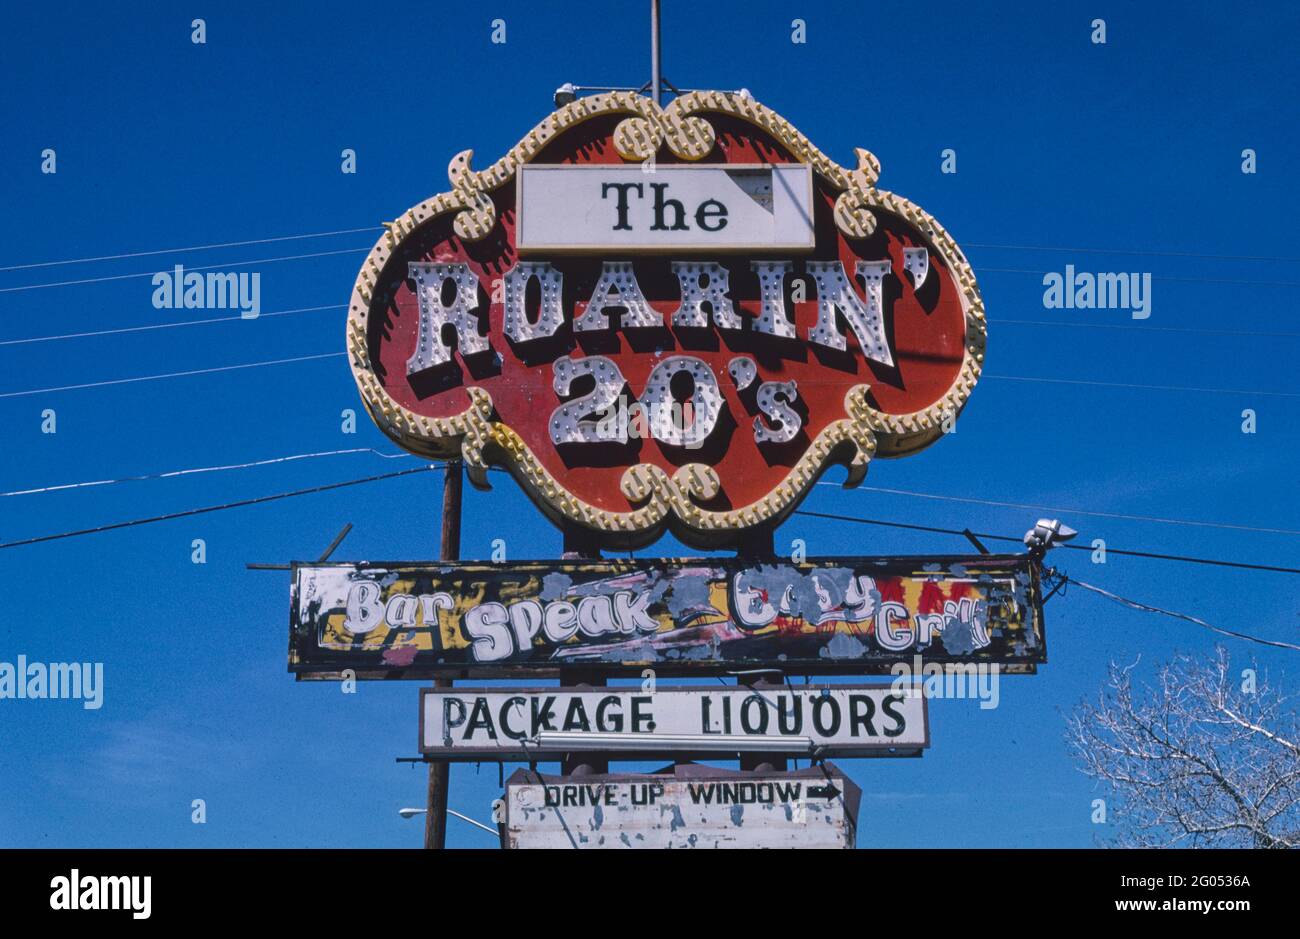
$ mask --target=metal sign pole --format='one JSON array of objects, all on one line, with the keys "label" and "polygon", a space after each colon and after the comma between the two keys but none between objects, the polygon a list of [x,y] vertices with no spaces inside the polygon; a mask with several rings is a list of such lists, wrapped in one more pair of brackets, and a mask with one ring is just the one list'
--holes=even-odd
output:
[{"label": "metal sign pole", "polygon": [[[449,762],[434,760],[429,762],[424,841],[425,849],[445,849],[449,782]],[[458,560],[460,552],[460,536],[463,480],[462,463],[457,460],[448,462],[445,467],[440,546],[441,560]],[[452,687],[452,680],[439,678],[434,681],[434,688],[447,689]]]},{"label": "metal sign pole", "polygon": [[[565,755],[561,767],[561,776],[583,776],[609,772],[609,753],[575,753]],[[599,542],[588,532],[574,526],[566,526],[563,530],[562,558],[585,558],[592,559],[600,557]],[[593,687],[601,687],[607,685],[607,677],[598,669],[574,667],[561,667],[560,672],[560,685],[565,688],[583,684]]]},{"label": "metal sign pole", "polygon": [[[775,526],[766,525],[754,530],[739,547],[737,552],[738,556],[773,562],[777,562],[775,547]],[[788,765],[784,758],[776,758],[765,754],[740,752],[739,757],[739,768],[743,770],[784,771]],[[738,685],[745,686],[754,684],[761,676],[739,676],[737,680]],[[785,673],[781,671],[781,681],[787,681]]]},{"label": "metal sign pole", "polygon": [[660,5],[659,0],[651,0],[651,51],[652,63],[651,96],[656,105],[661,104],[661,72],[660,49]]},{"label": "metal sign pole", "polygon": [[[838,685],[795,689],[791,676],[874,674],[919,661],[1031,673],[1045,660],[1040,554],[976,555],[780,559],[774,529],[808,494],[792,483],[843,465],[855,487],[875,451],[902,457],[939,441],[975,386],[986,344],[985,313],[970,265],[936,220],[912,203],[906,212],[877,212],[878,159],[859,147],[855,170],[806,159],[814,143],[742,90],[683,93],[662,73],[662,0],[650,0],[650,81],[633,88],[558,87],[554,111],[492,168],[455,170],[454,191],[405,213],[363,263],[354,286],[348,328],[367,351],[350,358],[368,412],[385,435],[415,454],[474,452],[485,439],[526,443],[482,449],[474,469],[507,469],[564,536],[563,558],[502,563],[458,561],[463,465],[450,461],[445,478],[441,562],[293,563],[289,671],[303,679],[358,675],[429,681],[421,696],[421,752],[429,764],[425,847],[444,847],[450,761],[507,750],[531,764],[560,762],[562,774],[517,785],[519,830],[565,824],[561,809],[621,807],[618,823],[632,833],[665,805],[701,806],[696,760],[737,759],[743,769],[719,776],[728,808],[698,817],[720,846],[757,842],[729,806],[763,804],[778,844],[806,824],[782,808],[844,792],[821,781],[833,751],[917,755],[929,738],[889,741],[925,723],[924,707],[905,695]],[[571,384],[590,377],[598,393],[620,401],[631,377],[646,414],[666,407],[673,417],[642,421],[620,407],[612,430],[636,447],[609,449],[605,423],[585,417]],[[795,331],[781,278],[796,270],[847,317]],[[628,677],[673,676],[737,679],[712,697],[642,692]],[[666,532],[711,555],[687,559],[600,557],[646,545]],[[664,95],[676,96],[674,118],[649,135],[616,131],[650,96],[659,109]],[[531,674],[562,685],[539,688],[523,714],[518,695],[463,685],[468,678],[513,679]],[[735,355],[727,336],[743,326],[742,302],[763,310],[747,354]],[[677,766],[656,774],[608,773],[608,764],[672,755]],[[852,404],[880,365],[891,371],[874,395],[883,424]],[[400,258],[459,257],[464,225],[482,249],[473,262],[405,264]],[[571,335],[601,332],[603,355],[568,356]],[[649,200],[636,180],[659,153],[668,158]],[[515,278],[501,303],[481,304],[498,269]],[[470,190],[490,194],[500,212],[462,214]],[[470,313],[489,322],[486,335],[439,326]],[[367,328],[398,301],[411,313],[382,331]],[[799,157],[777,165],[750,161],[772,145]],[[459,369],[489,348],[502,368]],[[686,341],[676,326],[720,334],[706,342]],[[670,337],[667,344],[632,342],[648,328]],[[818,193],[833,196],[841,211],[817,214]],[[528,312],[533,279],[542,291],[537,323]],[[771,358],[792,338],[809,354]],[[691,374],[690,418],[676,378]],[[898,359],[896,329],[915,343]],[[725,291],[742,276],[748,286],[732,299]],[[881,246],[909,242],[901,259]],[[679,448],[699,450],[682,466]],[[444,299],[454,283],[458,307]],[[787,770],[800,757],[815,765]]]}]

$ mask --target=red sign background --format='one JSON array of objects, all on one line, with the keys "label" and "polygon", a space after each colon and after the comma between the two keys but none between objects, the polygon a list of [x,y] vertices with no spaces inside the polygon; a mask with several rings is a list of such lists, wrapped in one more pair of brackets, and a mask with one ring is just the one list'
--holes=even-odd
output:
[{"label": "red sign background", "polygon": [[[867,238],[851,238],[837,226],[834,209],[841,192],[820,173],[813,174],[816,244],[814,251],[722,256],[693,251],[651,256],[610,253],[598,256],[528,254],[562,271],[565,323],[554,337],[516,346],[504,335],[500,280],[515,264],[515,185],[502,185],[489,193],[496,216],[488,236],[470,242],[456,234],[451,211],[423,223],[397,243],[377,281],[363,335],[371,373],[391,401],[415,415],[448,419],[470,408],[469,386],[478,386],[490,394],[497,420],[514,430],[549,473],[579,499],[607,512],[627,512],[633,507],[619,485],[627,466],[648,462],[670,474],[687,462],[714,467],[722,484],[709,509],[734,509],[759,501],[781,484],[823,428],[848,416],[844,400],[851,387],[868,384],[867,403],[884,414],[905,415],[927,410],[948,395],[961,372],[967,344],[968,311],[959,278],[933,239],[904,215],[875,208],[875,229]],[[700,450],[668,447],[649,437],[618,444],[571,444],[558,450],[548,434],[548,418],[561,401],[552,387],[555,358],[598,354],[612,358],[627,380],[630,400],[643,391],[648,373],[666,356],[684,354],[700,357],[714,370],[725,404],[718,426]],[[479,331],[488,337],[492,352],[464,357],[457,350],[450,365],[408,377],[406,363],[415,350],[420,314],[414,281],[405,274],[409,263],[418,261],[467,263],[479,280]],[[859,296],[863,286],[852,276],[858,259],[893,262],[884,286],[885,327],[895,363],[892,367],[868,360],[842,320],[848,350],[841,352],[806,340],[817,319],[817,292],[811,276],[805,279],[804,300],[791,302],[806,260],[839,260]],[[573,333],[570,323],[584,312],[605,260],[632,260],[639,285],[664,327]],[[729,269],[732,304],[746,322],[743,330],[675,327],[670,318],[681,302],[679,282],[669,265],[673,261],[717,261]],[[709,114],[717,142],[699,163],[776,164],[800,161],[792,148],[764,129],[734,114]],[[564,129],[527,161],[545,164],[625,163],[615,144],[616,129],[627,113],[609,113]],[[781,444],[754,440],[755,390],[762,381],[796,381],[804,425],[793,441]],[[785,301],[798,338],[785,339],[752,330],[759,309],[759,283],[750,260],[793,260]],[[727,365],[740,354],[752,357],[758,366],[758,380],[744,393],[736,389]],[[904,248],[928,247],[929,273],[918,289],[904,269]],[[654,157],[659,164],[685,162],[663,145]],[[537,284],[527,294],[530,319],[535,317]]]}]

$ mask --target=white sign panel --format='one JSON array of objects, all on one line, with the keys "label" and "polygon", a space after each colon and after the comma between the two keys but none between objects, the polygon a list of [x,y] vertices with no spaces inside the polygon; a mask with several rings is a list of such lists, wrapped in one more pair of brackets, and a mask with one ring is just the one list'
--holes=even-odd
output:
[{"label": "white sign panel", "polygon": [[[716,753],[713,742],[727,744],[730,752],[745,752],[745,740],[766,752],[779,752],[782,738],[791,738],[791,754],[807,755],[809,742],[825,756],[884,755],[899,751],[910,753],[929,746],[927,699],[880,685],[772,686],[750,687],[657,687],[652,693],[636,686],[586,689],[538,688],[486,688],[421,689],[420,752],[449,759],[537,758],[542,733],[620,735],[620,757],[627,753]],[[634,745],[636,736],[648,737],[643,750]],[[694,738],[678,744],[664,741],[675,736]]]},{"label": "white sign panel", "polygon": [[608,250],[672,251],[683,249],[726,251],[775,249],[811,250],[814,246],[812,169],[806,165],[657,165],[652,169],[638,165],[528,165],[519,168],[516,243],[518,252]]},{"label": "white sign panel", "polygon": [[741,772],[686,764],[675,767],[675,774],[634,775],[544,776],[520,769],[507,781],[503,847],[528,849],[619,848],[853,848],[855,840],[860,790],[833,765],[791,772]]}]

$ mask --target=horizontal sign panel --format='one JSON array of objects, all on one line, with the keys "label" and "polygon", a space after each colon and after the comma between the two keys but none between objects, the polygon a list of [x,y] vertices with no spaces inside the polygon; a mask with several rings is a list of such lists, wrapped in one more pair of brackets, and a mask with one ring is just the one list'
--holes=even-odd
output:
[{"label": "horizontal sign panel", "polygon": [[652,666],[660,676],[774,668],[798,674],[884,672],[894,662],[954,662],[1025,667],[1046,661],[1037,564],[1025,556],[987,556],[955,558],[844,558],[762,563],[735,558],[542,561],[495,565],[475,562],[428,564],[362,563],[294,564],[289,669],[305,676],[324,673],[336,678],[347,668],[359,677],[420,677],[422,673],[462,676],[554,675],[573,667],[628,673]]},{"label": "horizontal sign panel", "polygon": [[[421,689],[420,752],[446,759],[537,758],[548,743],[545,734],[615,734],[622,759],[669,753],[679,756],[743,752],[746,742],[767,752],[807,755],[810,745],[824,756],[844,756],[917,750],[929,745],[925,696],[894,692],[887,686],[761,686],[751,687],[657,687],[652,692],[636,687],[592,688]],[[790,746],[781,752],[782,740]]]},{"label": "horizontal sign panel", "polygon": [[516,235],[518,251],[719,250],[770,249],[812,250],[815,242],[812,205],[812,168],[807,165],[531,165],[520,166],[518,177],[519,220]]},{"label": "horizontal sign panel", "polygon": [[853,848],[861,790],[834,765],[789,772],[736,771],[679,763],[672,774],[631,775],[547,776],[520,769],[507,780],[503,846],[509,848],[573,849],[584,848]]}]

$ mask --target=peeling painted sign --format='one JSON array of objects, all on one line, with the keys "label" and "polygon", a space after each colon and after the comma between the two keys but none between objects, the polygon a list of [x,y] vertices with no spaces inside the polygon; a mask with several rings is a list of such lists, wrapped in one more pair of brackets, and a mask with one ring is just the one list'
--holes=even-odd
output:
[{"label": "peeling painted sign", "polygon": [[[640,687],[564,688],[488,688],[420,689],[420,752],[440,759],[537,759],[539,733],[548,732],[625,734],[630,736],[703,735],[769,742],[786,738],[808,739],[827,756],[910,754],[929,745],[927,698],[891,690],[889,686],[839,685],[808,686],[762,685],[753,687],[656,687],[651,692]],[[683,746],[646,745],[642,750],[619,752],[620,759],[633,759],[671,752],[682,759],[690,753]],[[792,744],[790,755],[808,752]]]},{"label": "peeling painted sign", "polygon": [[524,770],[517,770],[506,783],[505,817],[501,826],[503,847],[532,849],[613,848],[854,848],[861,790],[836,767],[828,762],[820,767],[787,772],[737,771],[679,763],[672,773],[637,775],[546,776]]},{"label": "peeling painted sign", "polygon": [[810,674],[885,672],[895,662],[995,664],[1027,671],[1046,660],[1038,565],[1025,556],[973,557],[823,558],[797,564],[722,558],[659,560],[536,561],[497,565],[478,563],[295,563],[291,599],[290,672],[336,677],[346,668],[363,677],[555,675],[562,666],[628,673],[652,666],[658,674],[713,674],[756,667]]}]

